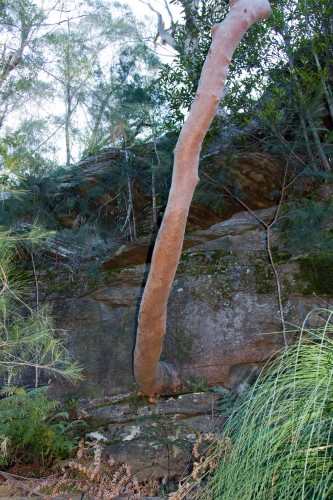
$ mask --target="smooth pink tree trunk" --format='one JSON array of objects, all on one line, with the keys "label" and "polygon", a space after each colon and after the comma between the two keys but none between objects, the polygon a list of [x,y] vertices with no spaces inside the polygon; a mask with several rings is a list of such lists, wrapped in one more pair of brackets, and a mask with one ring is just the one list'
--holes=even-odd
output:
[{"label": "smooth pink tree trunk", "polygon": [[270,16],[271,10],[269,0],[230,0],[230,11],[222,23],[215,25],[212,29],[212,43],[203,67],[196,95],[187,118],[182,128],[174,153],[174,162],[172,182],[167,205],[164,216],[155,245],[149,274],[142,299],[139,313],[137,335],[134,357],[134,372],[137,383],[144,394],[150,396],[180,390],[182,383],[180,373],[175,367],[160,360],[166,328],[167,304],[170,291],[180,258],[189,209],[194,191],[199,179],[198,175],[199,157],[203,140],[217,111],[223,92],[232,55],[247,30],[255,23]]}]

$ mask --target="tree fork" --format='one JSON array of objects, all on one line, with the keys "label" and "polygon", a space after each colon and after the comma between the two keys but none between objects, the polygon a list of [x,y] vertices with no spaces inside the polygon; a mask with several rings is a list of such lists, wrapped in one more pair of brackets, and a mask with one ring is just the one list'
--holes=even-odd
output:
[{"label": "tree fork", "polygon": [[269,17],[271,10],[269,0],[230,0],[230,10],[223,22],[212,27],[212,42],[203,67],[196,95],[187,118],[180,133],[174,153],[174,163],[172,181],[167,206],[154,248],[150,270],[140,306],[136,343],[134,354],[134,373],[136,381],[143,393],[148,396],[177,391],[182,387],[181,375],[177,368],[167,363],[159,361],[166,329],[167,302],[180,258],[189,209],[195,188],[199,180],[198,175],[199,157],[203,140],[215,115],[222,96],[230,62],[234,51],[249,28],[255,23]]}]

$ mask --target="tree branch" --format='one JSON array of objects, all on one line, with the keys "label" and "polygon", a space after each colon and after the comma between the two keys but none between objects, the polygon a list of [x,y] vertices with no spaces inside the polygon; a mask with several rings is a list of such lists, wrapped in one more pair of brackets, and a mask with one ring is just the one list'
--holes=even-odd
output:
[{"label": "tree branch", "polygon": [[175,45],[175,41],[172,35],[169,31],[170,30],[165,29],[165,24],[163,20],[163,18],[160,12],[155,9],[150,3],[151,2],[146,2],[142,0],[140,0],[140,2],[146,5],[157,15],[158,21],[158,31],[155,39],[155,43],[158,38],[160,38],[163,45],[169,44],[173,49],[176,49]]}]

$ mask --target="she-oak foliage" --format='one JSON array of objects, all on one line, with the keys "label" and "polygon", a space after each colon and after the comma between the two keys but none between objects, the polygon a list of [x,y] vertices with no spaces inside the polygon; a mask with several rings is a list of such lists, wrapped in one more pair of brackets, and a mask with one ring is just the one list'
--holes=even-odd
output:
[{"label": "she-oak foliage", "polygon": [[[0,467],[11,466],[17,461],[48,463],[55,458],[65,458],[76,445],[74,429],[79,422],[70,422],[68,413],[55,413],[59,403],[49,398],[46,394],[47,387],[39,387],[41,381],[45,383],[46,377],[60,377],[74,382],[82,379],[81,367],[75,362],[71,362],[62,340],[58,338],[51,318],[46,308],[40,307],[37,289],[35,308],[30,300],[28,304],[25,299],[33,290],[37,277],[30,274],[28,269],[16,263],[30,257],[34,265],[34,255],[47,233],[39,228],[33,228],[29,231],[0,231],[0,415]],[[28,373],[30,381],[34,377],[34,389],[24,388]]]},{"label": "she-oak foliage", "polygon": [[56,337],[52,319],[45,308],[35,307],[25,302],[25,297],[34,280],[33,276],[23,268],[18,267],[16,263],[19,256],[29,254],[33,260],[33,254],[47,234],[38,228],[34,228],[29,232],[18,234],[13,231],[0,231],[0,238],[0,376],[0,386],[6,391],[11,392],[13,387],[19,385],[26,370],[35,370],[35,386],[39,387],[39,372],[44,372],[47,376],[64,377],[72,381],[82,380],[81,369],[77,363],[70,362],[63,341]]}]

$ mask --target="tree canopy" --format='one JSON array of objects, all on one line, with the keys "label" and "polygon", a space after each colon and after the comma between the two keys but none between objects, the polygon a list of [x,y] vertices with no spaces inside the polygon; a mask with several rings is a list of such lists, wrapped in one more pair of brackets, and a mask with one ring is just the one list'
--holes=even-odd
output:
[{"label": "tree canopy", "polygon": [[[167,17],[159,12],[160,5],[152,0],[139,2],[149,17],[145,20],[136,18],[128,5],[118,2],[92,1],[78,7],[69,0],[46,7],[42,2],[21,1],[3,1],[0,13],[0,145],[1,183],[17,185],[22,178],[27,190],[37,182],[44,187],[43,175],[58,180],[63,168],[109,148],[122,150],[122,163],[109,174],[104,190],[112,186],[110,197],[118,199],[116,209],[119,231],[126,239],[138,236],[137,219],[150,210],[155,228],[165,205],[175,140],[195,94],[201,68],[211,41],[210,27],[224,17],[228,9],[227,2],[180,0],[165,2]],[[332,132],[333,110],[332,77],[332,5],[328,0],[322,2],[289,0],[283,3],[273,0],[271,19],[254,26],[238,47],[231,63],[224,97],[206,137],[202,156],[207,157],[217,147],[227,158],[225,169],[214,170],[209,161],[202,161],[199,168],[204,172],[194,198],[218,212],[224,209],[221,191],[225,185],[234,193],[229,171],[235,155],[258,152],[273,156],[283,166],[288,165],[288,180],[294,190],[302,189],[306,183],[330,178],[332,163]],[[68,206],[77,213],[82,211],[83,199],[78,205],[77,200],[68,199]],[[169,47],[172,52],[160,59],[161,47]],[[175,17],[172,9],[177,7],[181,16]],[[33,198],[37,200],[35,187]]]}]

